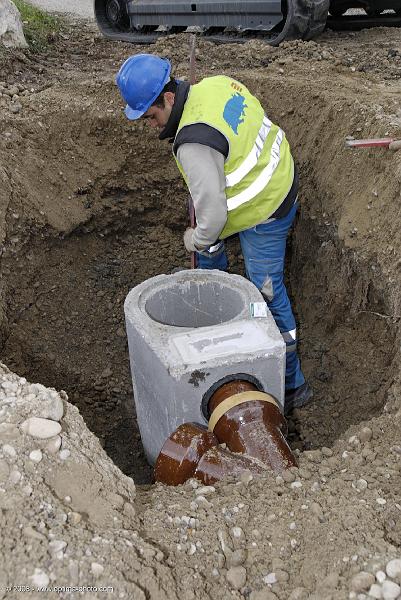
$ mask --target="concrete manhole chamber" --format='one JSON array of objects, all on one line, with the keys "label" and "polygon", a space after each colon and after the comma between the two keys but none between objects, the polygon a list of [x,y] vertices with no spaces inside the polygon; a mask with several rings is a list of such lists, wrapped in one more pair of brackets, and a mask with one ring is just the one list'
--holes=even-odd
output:
[{"label": "concrete manhole chamber", "polygon": [[216,384],[245,373],[255,382],[260,390],[271,394],[283,405],[285,362],[285,345],[270,312],[264,318],[253,318],[250,313],[250,304],[264,302],[263,297],[254,285],[242,277],[217,271],[191,270],[169,275],[159,275],[136,286],[128,295],[125,302],[125,313],[136,409],[139,427],[147,459],[153,464],[166,438],[183,422],[207,423],[202,406],[202,401]]}]

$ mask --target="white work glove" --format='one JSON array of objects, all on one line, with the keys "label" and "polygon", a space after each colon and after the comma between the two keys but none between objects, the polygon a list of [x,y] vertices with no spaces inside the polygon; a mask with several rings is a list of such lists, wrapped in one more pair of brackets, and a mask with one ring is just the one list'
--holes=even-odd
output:
[{"label": "white work glove", "polygon": [[183,238],[185,247],[188,252],[195,252],[199,251],[195,246],[193,242],[193,237],[194,229],[192,228],[187,228],[187,229],[184,234]]},{"label": "white work glove", "polygon": [[193,242],[193,238],[194,228],[188,228],[185,233],[183,238],[185,247],[188,252],[197,252],[209,258],[217,255],[224,251],[224,244],[222,240],[213,245],[209,247],[200,249],[196,247]]}]

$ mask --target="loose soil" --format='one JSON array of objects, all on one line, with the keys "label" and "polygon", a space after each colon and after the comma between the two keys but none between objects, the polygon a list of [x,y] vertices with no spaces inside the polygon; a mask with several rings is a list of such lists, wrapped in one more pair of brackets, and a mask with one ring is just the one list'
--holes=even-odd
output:
[{"label": "loose soil", "polygon": [[[287,132],[301,175],[300,210],[289,245],[287,280],[299,326],[301,361],[314,392],[312,404],[290,417],[290,443],[307,466],[304,485],[328,486],[329,492],[316,509],[309,529],[308,499],[274,478],[237,486],[231,482],[222,486],[197,539],[176,518],[190,514],[194,488],[137,487],[138,524],[144,537],[163,550],[175,583],[158,596],[147,590],[144,597],[218,598],[287,599],[298,588],[304,588],[295,598],[348,598],[350,577],[370,561],[394,558],[400,543],[399,512],[400,455],[390,449],[400,445],[400,226],[401,153],[382,149],[345,149],[345,138],[401,137],[400,81],[401,77],[401,44],[398,30],[380,29],[357,33],[327,33],[315,42],[289,42],[276,49],[257,41],[241,45],[216,46],[199,40],[197,51],[197,78],[221,72],[243,81],[262,101],[269,116]],[[188,77],[188,36],[170,36],[147,48],[104,41],[89,23],[72,23],[44,56],[12,51],[0,55],[0,253],[1,257],[0,340],[2,362],[19,375],[66,392],[113,462],[139,485],[151,483],[151,471],[144,457],[135,417],[122,305],[130,288],[148,278],[189,264],[181,239],[187,223],[186,193],[171,155],[171,147],[141,123],[128,123],[113,79],[122,61],[133,52],[150,52],[171,58],[177,77]],[[247,549],[248,584],[237,588],[226,580],[228,566],[215,531],[234,523],[246,533],[229,543]],[[366,509],[360,522],[360,500],[350,484],[372,470],[376,473],[369,482],[373,505]],[[243,262],[237,238],[228,243],[232,271],[243,275]],[[358,443],[344,441],[368,424],[373,437]],[[302,533],[288,546],[288,520],[295,520]],[[351,471],[340,463],[345,449],[356,458]],[[380,513],[374,503],[376,495],[385,494],[387,505]],[[262,580],[271,571],[284,571],[278,583]],[[192,551],[191,534],[200,542]],[[17,98],[6,91],[17,85]],[[389,468],[390,476],[379,470]]]}]

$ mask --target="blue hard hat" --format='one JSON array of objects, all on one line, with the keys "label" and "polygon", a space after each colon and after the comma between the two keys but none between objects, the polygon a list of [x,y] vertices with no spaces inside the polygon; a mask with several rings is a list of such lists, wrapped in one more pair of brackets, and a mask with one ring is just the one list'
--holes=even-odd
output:
[{"label": "blue hard hat", "polygon": [[171,65],[169,61],[160,57],[148,54],[137,54],[127,59],[121,67],[116,77],[116,83],[124,100],[127,104],[125,111],[127,118],[133,120],[140,118],[146,112],[162,91],[165,85],[170,80]]}]

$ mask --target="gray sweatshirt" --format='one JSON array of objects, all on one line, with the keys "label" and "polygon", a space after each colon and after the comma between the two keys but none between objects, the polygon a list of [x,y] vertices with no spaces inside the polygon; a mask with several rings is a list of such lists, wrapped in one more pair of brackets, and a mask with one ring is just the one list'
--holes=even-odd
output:
[{"label": "gray sweatshirt", "polygon": [[197,224],[193,236],[193,242],[197,248],[201,250],[207,248],[215,243],[225,225],[227,218],[227,202],[225,192],[225,180],[224,167],[225,157],[220,152],[206,145],[195,143],[185,143],[178,147],[177,157],[186,175],[189,189],[194,205]]}]

